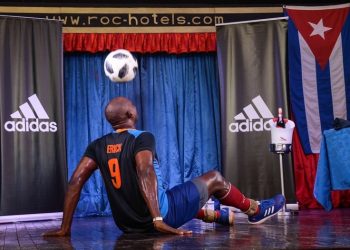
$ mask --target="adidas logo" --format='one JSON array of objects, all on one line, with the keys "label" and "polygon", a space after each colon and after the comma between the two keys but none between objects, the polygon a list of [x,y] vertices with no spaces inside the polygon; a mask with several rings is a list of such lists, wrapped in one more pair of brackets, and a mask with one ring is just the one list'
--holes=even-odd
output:
[{"label": "adidas logo", "polygon": [[28,98],[28,101],[23,104],[19,106],[19,110],[16,111],[10,115],[11,118],[16,120],[14,121],[7,121],[4,125],[5,130],[9,132],[57,132],[57,123],[48,121],[49,117],[41,103],[36,94],[34,94]]},{"label": "adidas logo", "polygon": [[[271,129],[270,124],[269,126],[268,120],[272,119],[273,115],[263,100],[260,95],[259,95],[251,100],[254,105],[250,104],[242,109],[245,112],[238,113],[233,119],[238,122],[229,123],[229,131],[233,133],[241,132],[264,131],[270,131]],[[264,119],[269,119],[265,122]]]}]

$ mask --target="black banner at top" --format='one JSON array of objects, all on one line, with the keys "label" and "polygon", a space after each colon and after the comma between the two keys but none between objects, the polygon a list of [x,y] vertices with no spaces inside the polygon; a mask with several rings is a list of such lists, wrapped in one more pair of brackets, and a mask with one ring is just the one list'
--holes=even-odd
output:
[{"label": "black banner at top", "polygon": [[0,13],[6,15],[11,15],[32,17],[58,20],[63,23],[64,31],[68,33],[91,32],[97,33],[114,32],[121,32],[126,33],[141,32],[145,33],[160,32],[215,32],[215,25],[225,23],[264,18],[278,17],[283,15],[282,8],[257,8],[259,7],[251,8],[175,8],[171,9],[167,8],[94,8],[49,8],[45,7],[39,8],[5,7],[0,8]]}]

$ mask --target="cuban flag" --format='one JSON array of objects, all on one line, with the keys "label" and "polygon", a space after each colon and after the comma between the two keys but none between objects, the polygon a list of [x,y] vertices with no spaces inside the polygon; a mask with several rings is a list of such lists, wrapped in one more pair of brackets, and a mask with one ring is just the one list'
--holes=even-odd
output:
[{"label": "cuban flag", "polygon": [[350,4],[344,4],[340,5],[315,7],[285,6],[286,13],[289,17],[288,24],[288,50],[290,94],[292,109],[295,119],[296,125],[305,154],[316,153],[320,152],[321,139],[323,131],[332,128],[332,124],[335,118],[347,119],[349,117],[350,107],[350,27],[349,12]]}]

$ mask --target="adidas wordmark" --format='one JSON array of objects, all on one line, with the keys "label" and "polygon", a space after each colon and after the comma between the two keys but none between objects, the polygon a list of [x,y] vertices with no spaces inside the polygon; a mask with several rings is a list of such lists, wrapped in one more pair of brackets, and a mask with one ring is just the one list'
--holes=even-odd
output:
[{"label": "adidas wordmark", "polygon": [[57,132],[57,122],[48,121],[49,117],[41,103],[36,94],[34,94],[28,98],[29,102],[30,103],[26,102],[19,106],[19,110],[16,111],[10,115],[13,120],[11,121],[7,121],[4,125],[5,130],[9,132]]}]

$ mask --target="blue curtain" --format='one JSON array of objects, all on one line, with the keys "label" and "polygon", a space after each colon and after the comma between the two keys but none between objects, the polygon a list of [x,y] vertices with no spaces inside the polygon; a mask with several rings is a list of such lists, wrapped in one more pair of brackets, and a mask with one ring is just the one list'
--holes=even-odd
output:
[{"label": "blue curtain", "polygon": [[[118,84],[110,82],[103,72],[103,63],[107,53],[94,54],[80,53],[66,53],[64,57],[65,99],[68,175],[70,177],[89,143],[99,137],[112,131],[104,116],[104,108],[110,99],[117,96],[124,96],[132,100],[138,108],[139,116],[138,129],[150,131],[155,135],[157,144],[157,151],[166,185],[170,188],[202,174],[210,170],[221,170],[219,86],[215,53],[174,55],[164,54],[134,54],[137,58],[139,65],[138,74],[132,82]],[[83,188],[81,197],[76,212],[75,216],[100,215],[110,215],[110,210],[108,200],[99,171],[96,171]]]}]

